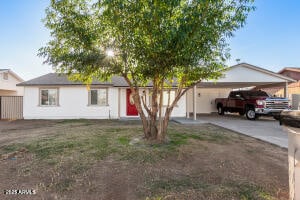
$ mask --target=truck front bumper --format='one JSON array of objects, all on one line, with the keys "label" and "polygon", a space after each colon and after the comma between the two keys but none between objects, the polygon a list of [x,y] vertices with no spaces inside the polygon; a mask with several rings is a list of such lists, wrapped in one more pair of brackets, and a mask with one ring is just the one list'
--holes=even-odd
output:
[{"label": "truck front bumper", "polygon": [[[263,108],[255,108],[255,112],[256,114],[265,115],[279,115],[282,110],[283,112],[283,109],[275,109]],[[288,109],[284,109],[285,110],[290,110]]]}]

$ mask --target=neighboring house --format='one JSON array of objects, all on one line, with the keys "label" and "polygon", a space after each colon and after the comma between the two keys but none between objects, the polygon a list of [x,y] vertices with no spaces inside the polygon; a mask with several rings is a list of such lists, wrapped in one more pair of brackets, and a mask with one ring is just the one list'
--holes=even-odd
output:
[{"label": "neighboring house", "polygon": [[[288,84],[288,91],[287,91],[289,99],[291,100],[292,108],[293,109],[297,110],[300,109],[300,68],[297,68],[287,67],[278,72],[278,74],[284,75],[288,77],[292,78],[297,81],[296,82]],[[272,88],[268,88],[267,91],[271,94],[275,96],[282,97],[284,96],[284,91],[282,88],[278,87],[274,87]]]},{"label": "neighboring house", "polygon": [[[290,68],[285,68],[278,72],[278,73],[289,77],[292,78],[298,82],[292,83],[291,82],[288,86],[288,91],[289,97],[292,97],[293,94],[299,94],[300,96],[300,68],[292,68],[288,67]],[[274,94],[278,96],[282,96],[283,94],[283,90],[279,88]]]},{"label": "neighboring house", "polygon": [[[296,81],[288,84],[288,89],[287,94],[288,92],[288,96],[291,100],[293,94],[300,94],[300,68],[294,68],[288,67],[290,68],[285,68],[279,71],[278,74],[286,76],[291,78],[295,80]],[[284,97],[284,91],[282,87],[269,87],[264,89],[270,94],[279,97]]]},{"label": "neighboring house", "polygon": [[0,96],[23,96],[23,87],[18,87],[15,85],[25,81],[21,78],[11,70],[9,69],[0,69]]},{"label": "neighboring house", "polygon": [[[87,89],[86,85],[79,82],[73,82],[68,80],[66,75],[59,75],[55,73],[50,73],[43,76],[18,84],[18,86],[24,86],[23,115],[24,119],[74,119],[78,118],[103,119],[113,119],[131,117],[138,117],[138,113],[134,105],[130,90],[125,80],[121,77],[116,76],[112,78],[111,82],[102,82],[94,81],[90,86],[90,90]],[[183,97],[174,109],[172,113],[172,117],[184,117],[186,113],[185,97]],[[150,88],[143,88],[140,92],[145,95],[146,103],[150,106],[150,100],[149,93],[151,92]],[[164,100],[164,105],[167,104],[167,97],[168,93],[165,90],[163,98]],[[170,92],[171,101],[175,94],[175,89]]]}]

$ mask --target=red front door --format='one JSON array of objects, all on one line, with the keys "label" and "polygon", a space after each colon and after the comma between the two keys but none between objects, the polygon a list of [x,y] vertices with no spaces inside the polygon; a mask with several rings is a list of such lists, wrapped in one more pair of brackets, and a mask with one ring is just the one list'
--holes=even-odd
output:
[{"label": "red front door", "polygon": [[138,114],[138,112],[134,103],[133,98],[131,94],[131,90],[129,89],[127,89],[126,94],[127,110],[126,108],[127,112],[127,115],[130,116],[137,116]]}]

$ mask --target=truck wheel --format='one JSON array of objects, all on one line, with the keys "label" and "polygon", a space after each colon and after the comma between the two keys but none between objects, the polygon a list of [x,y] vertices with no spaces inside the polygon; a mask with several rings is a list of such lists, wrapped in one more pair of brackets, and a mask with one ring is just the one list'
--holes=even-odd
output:
[{"label": "truck wheel", "polygon": [[253,108],[249,108],[248,110],[247,108],[246,115],[247,119],[250,120],[255,120],[256,116],[256,114]]},{"label": "truck wheel", "polygon": [[218,111],[219,116],[220,115],[224,115],[224,110],[222,106],[219,106],[217,107]]}]

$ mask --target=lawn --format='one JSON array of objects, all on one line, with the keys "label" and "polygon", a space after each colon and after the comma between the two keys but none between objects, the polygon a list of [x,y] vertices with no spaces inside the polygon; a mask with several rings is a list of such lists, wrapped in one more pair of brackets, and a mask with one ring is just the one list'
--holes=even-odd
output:
[{"label": "lawn", "polygon": [[[22,199],[125,199],[132,200],[139,199],[150,200],[193,199],[197,200],[206,199],[219,200],[228,199],[288,199],[288,173],[287,150],[209,124],[187,126],[170,123],[168,131],[170,141],[166,144],[152,144],[143,140],[141,124],[135,121],[89,120],[62,120],[50,121],[34,120],[32,121],[22,121],[8,122],[0,128],[0,152],[1,156],[0,165],[0,186],[1,190],[14,189],[36,189],[36,195],[16,195]],[[10,199],[15,196],[1,194],[0,199]]]}]

